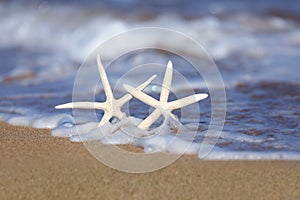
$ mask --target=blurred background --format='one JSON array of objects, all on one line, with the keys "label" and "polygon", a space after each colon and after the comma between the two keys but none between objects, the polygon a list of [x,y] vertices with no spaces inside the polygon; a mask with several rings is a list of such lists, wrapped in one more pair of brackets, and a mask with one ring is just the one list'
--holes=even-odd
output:
[{"label": "blurred background", "polygon": [[[300,152],[299,140],[300,136],[299,126],[300,112],[300,65],[300,4],[298,0],[254,0],[250,1],[234,0],[158,0],[148,1],[128,0],[98,1],[94,0],[82,1],[78,0],[70,1],[20,1],[2,1],[0,3],[0,111],[0,119],[16,125],[34,125],[37,120],[51,113],[55,115],[54,105],[72,100],[72,87],[77,70],[84,59],[97,45],[114,35],[134,28],[145,27],[156,27],[169,28],[182,32],[195,40],[205,48],[217,65],[223,77],[227,94],[227,116],[224,131],[233,134],[247,136],[240,140],[230,136],[223,138],[218,145],[234,149],[248,149],[263,150],[267,149],[286,150]],[[209,99],[202,105],[204,119],[200,121],[200,129],[205,130],[210,120]],[[139,55],[132,55],[122,60],[124,66],[143,62],[150,59]],[[151,59],[165,62],[168,57],[164,54],[157,52],[151,54]],[[174,47],[187,54],[191,53],[190,47],[174,42]],[[56,125],[45,123],[36,127],[53,127]],[[125,67],[119,69],[118,73],[125,73],[129,69]],[[157,40],[158,44],[161,39],[159,35],[152,40]],[[206,91],[200,85],[198,90]],[[68,110],[59,112],[71,114]],[[115,55],[112,48],[110,54]],[[194,76],[190,72],[190,80]],[[183,65],[179,68],[188,67]]]},{"label": "blurred background", "polygon": [[[240,70],[238,79],[249,80],[261,78],[276,79],[292,81],[298,80],[298,74],[289,72],[298,70],[298,63],[300,39],[299,25],[300,21],[300,6],[297,0],[282,1],[278,0],[274,1],[206,0],[167,0],[161,1],[157,0],[151,1],[125,0],[103,1],[90,0],[86,1],[22,1],[0,1],[0,53],[1,63],[0,74],[2,74],[1,82],[10,82],[16,74],[23,77],[21,82],[34,84],[43,81],[57,80],[61,78],[65,79],[68,74],[72,77],[72,73],[61,73],[78,67],[84,58],[99,44],[112,36],[131,29],[141,27],[156,27],[171,28],[187,35],[194,39],[205,48],[222,70],[232,70],[236,72]],[[47,77],[45,69],[52,73],[53,77]],[[189,49],[185,46],[179,46],[183,52]],[[11,71],[11,75],[2,75]],[[267,75],[265,71],[273,73]],[[25,80],[28,76],[31,80]],[[253,72],[257,72],[254,77]]]}]

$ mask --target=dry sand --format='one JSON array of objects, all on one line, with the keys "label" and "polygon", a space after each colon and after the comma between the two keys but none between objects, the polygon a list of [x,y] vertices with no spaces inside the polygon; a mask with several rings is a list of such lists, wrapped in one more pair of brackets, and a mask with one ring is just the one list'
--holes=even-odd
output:
[{"label": "dry sand", "polygon": [[55,138],[50,135],[50,130],[11,126],[0,122],[0,135],[1,139],[0,154],[0,199],[129,199],[229,199],[300,199],[300,162],[274,161],[201,161],[195,156],[184,156],[169,167],[151,173],[141,174],[132,174],[121,172],[108,168],[92,157],[80,143],[71,143],[67,139]]}]

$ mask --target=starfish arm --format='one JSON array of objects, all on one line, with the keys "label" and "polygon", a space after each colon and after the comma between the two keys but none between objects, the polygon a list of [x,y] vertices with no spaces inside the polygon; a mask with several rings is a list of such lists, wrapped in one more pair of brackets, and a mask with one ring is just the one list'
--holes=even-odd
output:
[{"label": "starfish arm", "polygon": [[158,76],[155,74],[152,76],[143,83],[136,88],[136,90],[143,90]]},{"label": "starfish arm", "polygon": [[[157,76],[158,75],[154,75],[152,76],[143,83],[136,88],[135,90],[142,90],[146,88]],[[119,99],[117,100],[119,105],[120,105],[120,107],[132,99],[132,95],[131,94],[127,94],[125,95]]]},{"label": "starfish arm", "polygon": [[100,76],[104,89],[104,91],[106,95],[107,100],[109,100],[113,99],[113,95],[112,92],[107,76],[104,68],[101,61],[100,55],[97,55],[97,59],[98,69]]},{"label": "starfish arm", "polygon": [[157,100],[150,96],[146,94],[139,90],[137,90],[133,87],[129,85],[125,84],[123,85],[126,90],[133,96],[146,104],[151,106],[154,107],[158,105],[160,103]]},{"label": "starfish arm", "polygon": [[147,118],[138,125],[138,128],[145,130],[149,129],[150,126],[160,117],[162,113],[160,109],[155,109]]},{"label": "starfish arm", "polygon": [[173,73],[173,65],[171,61],[169,61],[167,65],[166,71],[164,77],[163,83],[161,91],[160,100],[160,102],[167,102],[169,96],[172,79]]},{"label": "starfish arm", "polygon": [[108,122],[110,121],[108,120],[110,120],[112,116],[110,112],[105,112],[101,120],[98,125],[99,126],[101,126]]},{"label": "starfish arm", "polygon": [[112,116],[114,116],[118,118],[120,120],[127,115],[119,109],[118,110],[113,112]]},{"label": "starfish arm", "polygon": [[197,102],[208,97],[208,95],[204,93],[202,94],[197,94],[193,95],[177,100],[173,101],[168,103],[167,106],[169,110],[173,110],[181,108],[186,106]]},{"label": "starfish arm", "polygon": [[70,109],[74,108],[87,109],[97,109],[106,110],[108,109],[105,103],[91,102],[70,102],[72,103],[68,103],[55,106],[55,109]]},{"label": "starfish arm", "polygon": [[131,94],[127,94],[125,95],[119,99],[117,99],[118,105],[121,107],[126,103],[132,99],[132,95]]}]

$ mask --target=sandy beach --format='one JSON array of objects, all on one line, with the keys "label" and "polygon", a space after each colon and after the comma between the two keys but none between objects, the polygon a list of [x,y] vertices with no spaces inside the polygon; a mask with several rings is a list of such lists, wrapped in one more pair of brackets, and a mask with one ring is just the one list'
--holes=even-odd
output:
[{"label": "sandy beach", "polygon": [[0,123],[1,146],[0,179],[0,199],[102,199],[118,199],[122,198],[141,199],[175,199],[294,199],[300,199],[300,162],[276,161],[201,161],[195,156],[184,156],[170,166],[155,172],[142,174],[132,174],[116,171],[105,166],[91,156],[81,143],[71,143],[66,139],[51,137],[49,129],[35,129],[27,127],[17,127]]}]

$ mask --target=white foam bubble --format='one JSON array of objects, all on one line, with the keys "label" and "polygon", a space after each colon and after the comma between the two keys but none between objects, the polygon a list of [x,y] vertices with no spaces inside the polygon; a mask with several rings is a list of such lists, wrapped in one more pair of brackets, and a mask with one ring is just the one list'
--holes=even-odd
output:
[{"label": "white foam bubble", "polygon": [[33,114],[30,116],[12,116],[7,119],[7,122],[13,125],[20,126],[30,126],[36,128],[54,128],[61,125],[66,123],[71,124],[73,123],[73,119],[70,115],[66,114],[45,115],[40,114]]},{"label": "white foam bubble", "polygon": [[[201,141],[196,142],[194,133],[195,125],[193,124],[187,126],[179,125],[183,127],[181,132],[175,135],[170,124],[179,123],[168,118],[164,121],[162,125],[148,132],[138,129],[136,125],[141,121],[140,119],[131,117],[126,117],[119,121],[113,124],[107,123],[100,128],[96,122],[85,123],[73,126],[62,124],[51,132],[53,136],[70,137],[71,141],[75,142],[98,141],[104,144],[116,145],[121,144],[131,144],[135,146],[143,148],[145,153],[162,152],[167,152],[177,154],[193,154],[198,155],[200,159],[213,160],[299,160],[300,156],[297,152],[273,150],[267,151],[236,150],[232,150],[227,148],[222,148],[217,145],[211,144],[206,144]],[[264,136],[258,137],[241,134],[232,134],[225,131],[221,138],[226,138],[226,141],[234,140],[236,144],[245,142],[250,143],[263,143],[269,141]],[[208,137],[217,137],[218,134],[214,135],[213,134]]]},{"label": "white foam bubble", "polygon": [[233,151],[218,148],[217,150],[213,149],[208,155],[203,158],[203,157],[199,155],[200,160],[201,159],[210,160],[300,160],[300,154],[296,152],[280,151],[275,152],[273,151],[269,152],[259,151],[237,151],[231,150]]}]

